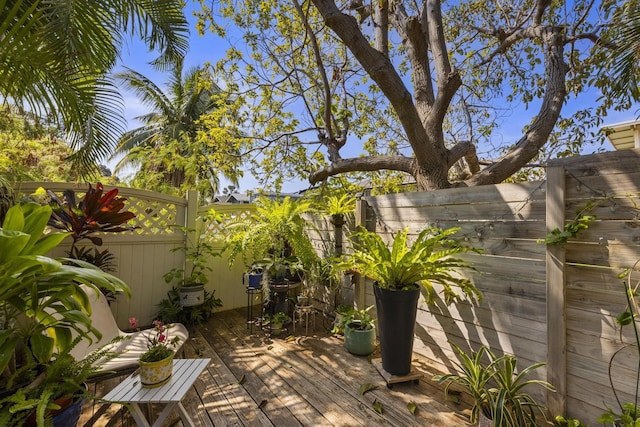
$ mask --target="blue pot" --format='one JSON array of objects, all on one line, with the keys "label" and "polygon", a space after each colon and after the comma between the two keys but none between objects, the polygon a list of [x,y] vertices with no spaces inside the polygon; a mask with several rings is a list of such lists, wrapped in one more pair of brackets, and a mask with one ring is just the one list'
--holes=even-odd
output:
[{"label": "blue pot", "polygon": [[80,417],[83,404],[84,404],[85,400],[84,398],[80,398],[76,400],[76,401],[53,417],[53,427],[76,427]]},{"label": "blue pot", "polygon": [[251,289],[256,289],[260,288],[261,280],[262,282],[263,273],[251,273],[249,274],[248,275],[248,288]]}]

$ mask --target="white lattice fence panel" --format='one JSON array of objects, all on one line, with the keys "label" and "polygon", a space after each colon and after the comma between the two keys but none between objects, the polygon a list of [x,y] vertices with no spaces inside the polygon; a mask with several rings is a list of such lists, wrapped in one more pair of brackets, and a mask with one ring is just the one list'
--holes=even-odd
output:
[{"label": "white lattice fence panel", "polygon": [[222,221],[207,221],[204,225],[205,229],[201,231],[214,240],[221,240],[228,224],[239,219],[243,219],[249,217],[256,209],[255,205],[239,204],[230,204],[228,205],[210,205],[199,209],[199,215],[205,215],[211,208],[222,217]]},{"label": "white lattice fence panel", "polygon": [[153,235],[164,234],[172,234],[177,231],[175,225],[181,224],[178,221],[178,206],[174,203],[163,201],[156,201],[134,197],[127,197],[127,206],[128,210],[134,213],[137,217],[130,223],[138,228],[132,233],[139,234],[149,234]]},{"label": "white lattice fence panel", "polygon": [[[180,232],[175,225],[185,225],[186,212],[186,200],[184,199],[153,192],[122,187],[116,187],[119,191],[118,196],[126,198],[125,209],[132,212],[137,216],[127,224],[138,227],[132,232],[119,233],[123,236],[130,235],[173,235]],[[61,198],[64,191],[69,189],[74,191],[77,203],[83,198],[90,184],[62,183],[35,182],[31,183],[22,183],[18,191],[27,197],[39,188],[53,191]],[[104,192],[111,190],[114,186],[104,186]]]}]

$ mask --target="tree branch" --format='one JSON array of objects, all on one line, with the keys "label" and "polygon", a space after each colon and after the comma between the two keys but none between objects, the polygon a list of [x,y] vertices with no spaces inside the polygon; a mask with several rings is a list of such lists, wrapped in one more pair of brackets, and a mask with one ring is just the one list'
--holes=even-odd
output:
[{"label": "tree branch", "polygon": [[413,170],[414,159],[403,156],[375,156],[373,157],[362,157],[342,159],[330,165],[311,173],[309,180],[311,184],[315,184],[328,178],[335,175],[347,172],[356,172],[384,170],[393,170],[405,172],[411,174]]},{"label": "tree branch", "polygon": [[385,57],[389,57],[388,46],[389,48],[388,33],[389,21],[388,0],[378,0],[374,2],[374,30],[375,48],[382,53]]},{"label": "tree branch", "polygon": [[324,19],[327,26],[331,28],[345,44],[369,75],[373,79],[392,105],[415,153],[420,156],[426,167],[437,167],[439,159],[438,153],[436,153],[422,124],[422,120],[413,102],[412,97],[390,60],[377,50],[372,47],[361,31],[355,18],[340,11],[333,0],[312,0]]},{"label": "tree branch", "polygon": [[539,150],[547,141],[556,123],[567,94],[566,87],[566,78],[567,66],[563,60],[564,50],[564,44],[563,29],[559,27],[550,27],[544,29],[540,29],[543,42],[545,46],[545,75],[546,83],[545,94],[539,112],[526,133],[515,145],[510,151],[493,164],[468,179],[465,183],[471,186],[475,185],[496,184],[511,176],[538,154]]}]

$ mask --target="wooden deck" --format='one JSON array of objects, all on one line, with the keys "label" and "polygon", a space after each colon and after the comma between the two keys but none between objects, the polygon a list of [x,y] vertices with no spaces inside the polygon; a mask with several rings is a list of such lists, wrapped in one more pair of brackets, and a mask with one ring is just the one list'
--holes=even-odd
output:
[{"label": "wooden deck", "polygon": [[[254,327],[252,335],[248,330],[244,310],[234,310],[215,314],[210,321],[191,330],[191,338],[184,349],[187,358],[207,357],[212,359],[210,366],[201,375],[182,402],[198,426],[409,426],[466,426],[468,408],[445,401],[444,393],[431,378],[435,372],[421,359],[414,359],[414,367],[425,376],[417,383],[394,384],[392,389],[388,389],[385,381],[368,358],[350,355],[344,348],[342,339],[325,333],[329,326],[320,313],[316,315],[316,328],[305,336],[304,326],[296,325],[295,336],[290,326],[286,336],[272,339]],[[79,425],[94,426],[133,426],[134,422],[123,407],[117,404],[105,405],[87,403]],[[116,379],[102,382],[96,390],[98,397],[120,380]],[[168,426],[182,426],[180,419],[175,413],[164,423]],[[362,395],[360,389],[367,383],[376,387]],[[418,408],[413,416],[408,408],[410,401]],[[158,408],[151,408],[152,418],[158,413]]]}]

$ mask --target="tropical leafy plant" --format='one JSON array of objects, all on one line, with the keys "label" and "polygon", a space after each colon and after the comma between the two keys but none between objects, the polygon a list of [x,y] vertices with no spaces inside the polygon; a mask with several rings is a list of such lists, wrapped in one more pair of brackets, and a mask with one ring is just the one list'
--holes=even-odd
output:
[{"label": "tropical leafy plant", "polygon": [[186,234],[186,239],[184,245],[175,248],[171,250],[172,252],[181,251],[185,253],[185,259],[187,264],[187,268],[174,268],[163,275],[165,282],[170,283],[175,280],[179,281],[181,285],[186,286],[197,284],[207,284],[208,280],[207,273],[212,271],[210,264],[212,258],[221,256],[221,252],[215,245],[211,236],[207,236],[206,223],[210,220],[218,221],[219,219],[215,211],[211,211],[206,215],[197,217],[196,220],[202,222],[202,227],[199,234],[195,229],[183,227],[177,227]]},{"label": "tropical leafy plant", "polygon": [[369,312],[373,309],[373,305],[363,309],[356,309],[352,307],[347,313],[342,315],[340,322],[334,327],[336,331],[342,330],[348,325],[351,329],[362,330],[372,329],[375,324],[375,318],[372,317]]},{"label": "tropical leafy plant", "polygon": [[114,343],[127,338],[117,337],[109,343],[94,350],[78,361],[68,352],[84,338],[78,335],[67,350],[54,356],[33,381],[16,389],[14,393],[0,399],[0,425],[24,425],[28,417],[34,415],[37,426],[44,427],[51,417],[57,412],[65,408],[61,405],[71,404],[73,400],[81,397],[92,398],[88,393],[85,384],[90,377],[101,370],[101,365],[118,356],[119,353],[106,350]]},{"label": "tropical leafy plant", "polygon": [[[118,197],[119,190],[115,188],[103,194],[104,186],[100,183],[96,183],[95,189],[90,185],[82,200],[77,203],[75,191],[69,189],[64,191],[62,200],[53,191],[47,190],[47,194],[55,206],[48,223],[51,227],[69,232],[72,239],[71,248],[67,253],[70,258],[86,261],[107,272],[115,271],[115,256],[106,249],[99,252],[97,248],[103,245],[103,239],[95,234],[102,233],[115,233],[135,230],[135,226],[127,225],[128,221],[135,218],[135,214],[129,211],[124,211],[126,198]],[[110,300],[115,299],[115,294],[106,288],[102,288],[101,292]],[[96,246],[92,248],[77,246],[83,240],[88,240]]]},{"label": "tropical leafy plant", "polygon": [[[60,243],[69,233],[63,232],[43,234],[51,214],[51,207],[31,203],[10,207],[0,231],[0,376],[7,389],[19,388],[2,401],[0,411],[1,425],[19,425],[23,411],[34,409],[39,426],[43,426],[48,409],[56,408],[57,404],[52,403],[55,398],[84,380],[90,372],[90,365],[76,364],[69,352],[79,340],[101,339],[101,332],[92,326],[89,298],[80,285],[84,284],[96,292],[98,286],[114,292],[121,291],[129,293],[129,289],[121,280],[83,261],[66,258],[60,259],[49,258],[45,255]],[[87,363],[95,361],[88,358]]]},{"label": "tropical leafy plant", "polygon": [[246,266],[252,265],[255,260],[268,259],[274,267],[289,258],[289,265],[292,261],[290,257],[295,256],[306,271],[317,261],[318,257],[306,231],[308,225],[302,215],[313,211],[311,203],[301,200],[296,200],[286,197],[280,201],[261,197],[256,200],[257,210],[248,217],[240,217],[227,223],[226,247],[229,252],[229,261],[231,266],[240,255]]},{"label": "tropical leafy plant", "polygon": [[[87,263],[78,260],[49,258],[45,255],[65,238],[69,233],[43,233],[51,214],[51,207],[30,203],[23,205],[14,205],[8,212],[0,232],[0,306],[3,314],[0,332],[0,372],[4,378],[11,378],[16,372],[16,364],[33,362],[44,364],[49,362],[56,348],[61,354],[72,345],[72,332],[87,338],[92,335],[98,338],[102,335],[91,324],[89,299],[79,284],[84,284],[94,289],[98,286],[117,292],[123,291],[129,294],[129,289],[121,280]],[[26,321],[19,323],[14,320],[17,314],[25,315]],[[52,311],[59,315],[52,316]]]},{"label": "tropical leafy plant", "polygon": [[78,203],[76,199],[75,191],[69,189],[64,191],[62,200],[53,191],[46,191],[52,201],[57,205],[53,210],[48,225],[58,229],[68,231],[73,240],[69,256],[78,259],[79,250],[76,245],[81,240],[88,239],[96,246],[101,246],[103,242],[102,238],[94,234],[98,233],[132,231],[135,227],[126,224],[136,215],[129,211],[124,211],[126,198],[118,197],[119,189],[115,188],[103,194],[104,186],[100,183],[96,183],[96,188],[89,187],[82,200]]},{"label": "tropical leafy plant", "polygon": [[148,112],[137,118],[143,126],[125,132],[120,138],[112,157],[123,155],[115,168],[117,172],[128,166],[139,166],[132,180],[132,185],[181,196],[188,189],[197,189],[201,200],[212,200],[218,189],[221,174],[237,185],[241,157],[236,149],[243,139],[238,132],[222,119],[227,113],[228,103],[219,87],[213,82],[212,73],[205,67],[184,68],[183,60],[179,60],[171,70],[166,92],[157,86],[147,77],[130,69],[115,76],[147,107]]},{"label": "tropical leafy plant", "polygon": [[266,318],[265,320],[270,324],[272,328],[282,328],[282,326],[291,320],[289,316],[285,313],[281,311],[276,313],[275,313],[271,316]]},{"label": "tropical leafy plant", "polygon": [[347,194],[340,195],[332,195],[328,197],[323,199],[322,202],[325,211],[330,215],[343,215],[352,213],[355,211],[356,201],[355,197],[353,197]]},{"label": "tropical leafy plant", "polygon": [[153,61],[153,65],[161,69],[167,68],[188,50],[188,25],[181,0],[154,2],[142,0],[121,0],[102,2],[73,1],[65,2],[45,2],[30,0],[17,0],[3,3],[3,12],[0,16],[1,37],[4,41],[0,47],[0,63],[5,64],[0,71],[0,94],[3,99],[17,104],[17,109],[33,111],[54,121],[65,131],[66,142],[74,148],[83,147],[75,156],[76,164],[82,172],[93,169],[96,159],[108,155],[118,136],[124,130],[125,124],[121,109],[122,99],[113,81],[108,75],[116,63],[127,35],[138,34],[150,50],[161,49],[159,58]]},{"label": "tropical leafy plant", "polygon": [[343,268],[352,270],[375,281],[379,287],[400,290],[410,289],[414,284],[420,284],[427,290],[427,301],[432,304],[435,296],[434,283],[443,285],[444,300],[448,304],[463,297],[453,289],[458,287],[462,294],[473,301],[481,301],[481,294],[469,279],[454,274],[457,269],[474,269],[467,262],[453,255],[476,250],[462,245],[450,237],[457,232],[458,228],[444,230],[436,228],[428,228],[421,231],[413,243],[408,242],[408,228],[396,233],[390,248],[377,233],[361,228],[350,236],[353,247],[353,253],[346,256]]},{"label": "tropical leafy plant", "polygon": [[204,300],[202,304],[191,306],[182,306],[180,303],[180,293],[178,287],[173,287],[167,294],[167,298],[163,299],[159,304],[159,310],[156,317],[166,323],[180,323],[192,325],[199,324],[208,319],[209,319],[215,308],[222,306],[222,300],[215,297],[215,290],[210,291],[204,290]]},{"label": "tropical leafy plant", "polygon": [[[478,351],[472,351],[471,355],[467,355],[460,347],[451,344],[461,360],[454,363],[459,372],[455,374],[438,375],[433,378],[440,383],[446,383],[446,394],[452,384],[460,385],[472,398],[474,402],[470,418],[471,423],[476,423],[480,412],[492,420],[494,427],[537,427],[537,416],[546,419],[543,406],[539,405],[523,388],[538,385],[555,392],[552,385],[545,381],[525,378],[532,372],[544,366],[546,363],[536,363],[522,370],[517,370],[517,361],[515,356],[508,354],[498,357],[486,346],[482,346]],[[484,363],[485,355],[489,363]]]}]

